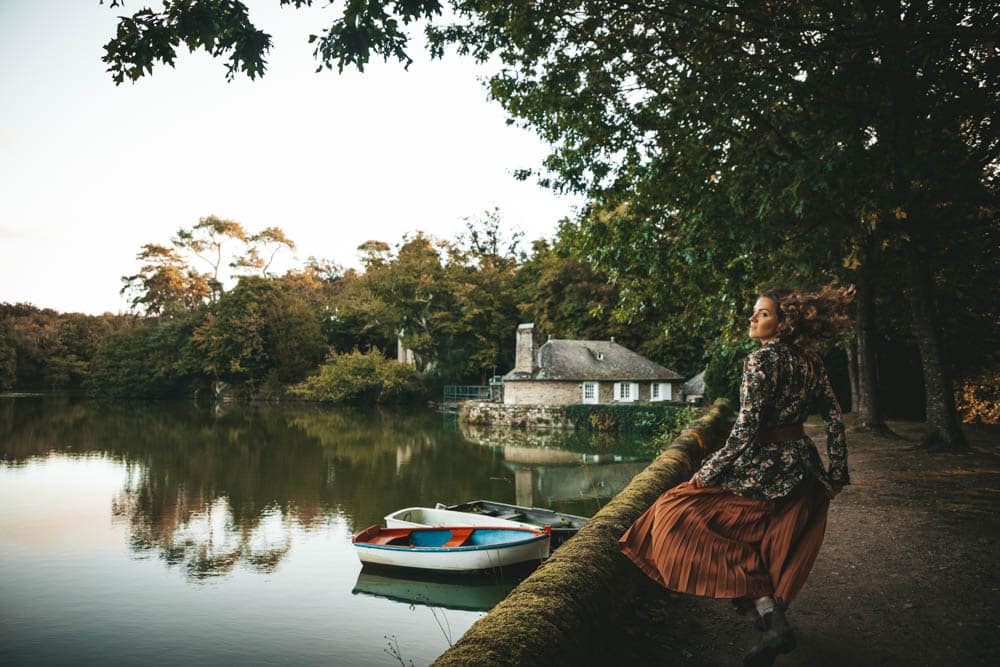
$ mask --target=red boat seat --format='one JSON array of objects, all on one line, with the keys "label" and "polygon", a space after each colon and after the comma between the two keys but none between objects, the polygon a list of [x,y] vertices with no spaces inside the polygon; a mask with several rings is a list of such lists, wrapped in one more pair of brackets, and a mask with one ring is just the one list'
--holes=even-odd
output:
[{"label": "red boat seat", "polygon": [[470,537],[474,529],[473,527],[464,527],[460,528],[451,528],[451,538],[442,544],[442,547],[448,548],[451,547],[459,547]]}]

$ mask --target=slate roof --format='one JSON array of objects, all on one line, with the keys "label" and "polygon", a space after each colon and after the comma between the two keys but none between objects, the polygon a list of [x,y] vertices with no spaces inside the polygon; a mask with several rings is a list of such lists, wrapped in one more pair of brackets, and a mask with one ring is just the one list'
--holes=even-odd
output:
[{"label": "slate roof", "polygon": [[539,370],[533,374],[512,370],[503,377],[504,381],[542,380],[563,381],[670,381],[684,380],[682,376],[614,342],[555,339],[550,339],[538,348]]},{"label": "slate roof", "polygon": [[704,370],[693,377],[684,384],[684,394],[688,396],[699,395],[704,395],[706,387],[704,378],[705,374]]}]

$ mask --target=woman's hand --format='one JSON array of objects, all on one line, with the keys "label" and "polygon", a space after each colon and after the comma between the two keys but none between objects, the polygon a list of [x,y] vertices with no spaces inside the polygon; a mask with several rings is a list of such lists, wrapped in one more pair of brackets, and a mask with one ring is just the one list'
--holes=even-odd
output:
[{"label": "woman's hand", "polygon": [[706,486],[697,473],[695,473],[690,481],[691,486],[695,488],[704,488]]}]

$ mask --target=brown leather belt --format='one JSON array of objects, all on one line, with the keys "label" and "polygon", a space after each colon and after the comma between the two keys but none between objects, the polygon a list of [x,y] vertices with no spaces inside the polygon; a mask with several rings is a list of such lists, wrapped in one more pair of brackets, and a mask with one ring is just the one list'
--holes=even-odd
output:
[{"label": "brown leather belt", "polygon": [[801,439],[805,437],[805,433],[803,424],[797,424],[775,427],[761,431],[757,437],[757,441],[762,444]]}]

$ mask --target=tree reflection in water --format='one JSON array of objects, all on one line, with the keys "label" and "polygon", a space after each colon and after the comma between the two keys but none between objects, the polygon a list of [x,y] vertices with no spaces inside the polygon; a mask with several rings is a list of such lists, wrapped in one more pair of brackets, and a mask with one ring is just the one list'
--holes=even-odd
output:
[{"label": "tree reflection in water", "polygon": [[227,574],[241,563],[260,573],[272,573],[291,548],[291,521],[287,520],[283,511],[276,508],[242,524],[236,523],[227,498],[190,497],[180,488],[172,502],[162,502],[162,508],[171,512],[150,513],[143,510],[140,503],[149,496],[130,470],[127,485],[113,501],[113,515],[118,520],[127,523],[130,529],[130,546],[135,554],[157,554],[171,566],[183,566],[190,577],[200,579]]},{"label": "tree reflection in water", "polygon": [[54,454],[99,456],[123,463],[127,474],[123,488],[111,499],[114,521],[128,527],[131,552],[138,558],[157,557],[198,581],[244,568],[268,574],[278,568],[290,551],[296,532],[328,529],[332,520],[345,525],[347,533],[380,522],[386,513],[404,507],[459,503],[481,498],[510,503],[546,505],[575,514],[591,515],[643,466],[640,457],[589,440],[572,446],[573,435],[547,433],[536,443],[528,433],[448,429],[438,414],[426,410],[418,413],[328,408],[304,405],[225,405],[218,408],[182,402],[107,402],[52,398],[0,398],[0,461],[12,466]]},{"label": "tree reflection in water", "polygon": [[273,573],[291,549],[294,531],[326,528],[332,516],[345,522],[349,531],[379,522],[388,511],[415,504],[454,503],[484,496],[513,501],[513,482],[498,453],[465,442],[457,433],[444,432],[438,415],[316,408],[311,406],[226,406],[221,411],[179,402],[109,402],[50,399],[0,399],[0,460],[13,465],[55,453],[106,457],[126,465],[126,484],[112,500],[113,516],[129,529],[131,551],[139,558],[157,556],[197,580],[223,575],[239,567]]}]

